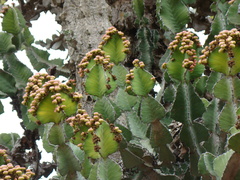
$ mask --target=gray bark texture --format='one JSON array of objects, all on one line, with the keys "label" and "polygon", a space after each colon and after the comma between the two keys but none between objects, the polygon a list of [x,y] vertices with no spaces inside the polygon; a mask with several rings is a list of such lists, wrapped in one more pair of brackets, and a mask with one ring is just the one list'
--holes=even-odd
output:
[{"label": "gray bark texture", "polygon": [[[64,2],[63,11],[60,17],[62,27],[63,31],[70,32],[68,37],[69,41],[67,41],[69,54],[70,58],[70,62],[75,62],[75,67],[79,63],[86,53],[92,50],[97,48],[99,43],[101,42],[101,38],[105,33],[106,30],[111,26],[112,26],[109,20],[109,16],[111,11],[110,7],[105,0],[68,0]],[[92,113],[92,108],[94,104],[89,96],[86,95],[83,100],[84,104],[83,105],[87,112],[91,115]],[[77,82],[80,93],[84,94],[84,89],[83,91],[82,85],[85,80],[76,75]],[[121,163],[121,157],[119,152],[117,152],[113,154],[109,157],[119,163]],[[78,73],[76,70],[76,74]]]},{"label": "gray bark texture", "polygon": [[93,49],[97,48],[102,36],[107,28],[111,26],[111,25],[108,19],[109,5],[103,0],[66,0],[63,7],[63,11],[60,17],[62,24],[63,31],[69,31],[71,36],[73,36],[69,38],[74,38],[75,42],[74,44],[68,43],[68,48],[71,59],[77,61],[83,57],[87,52]]},{"label": "gray bark texture", "polygon": [[[79,63],[86,53],[92,50],[97,48],[101,40],[101,38],[105,32],[111,25],[108,18],[110,9],[108,4],[103,0],[66,0],[63,5],[63,10],[59,17],[62,27],[63,32],[65,32],[65,38],[67,41],[69,55],[70,59],[70,63],[75,64],[75,68]],[[90,115],[92,111],[93,104],[90,97],[85,96],[83,102],[84,102],[83,106]],[[78,87],[80,93],[84,94],[82,86],[85,80],[78,77],[76,70],[76,76]]]}]

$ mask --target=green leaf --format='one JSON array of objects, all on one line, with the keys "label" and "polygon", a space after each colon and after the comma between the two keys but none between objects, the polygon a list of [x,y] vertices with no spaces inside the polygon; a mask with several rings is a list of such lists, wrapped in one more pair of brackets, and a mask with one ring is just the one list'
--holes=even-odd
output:
[{"label": "green leaf", "polygon": [[117,85],[116,80],[113,78],[115,78],[112,74],[107,71],[104,73],[106,73],[107,81],[107,89],[106,94],[110,94],[111,93],[116,89]]},{"label": "green leaf", "polygon": [[167,49],[164,54],[159,61],[159,67],[161,67],[163,63],[167,63],[170,59],[172,54],[172,51],[169,49]]},{"label": "green leaf", "polygon": [[229,137],[228,142],[228,147],[235,151],[235,152],[240,153],[240,142],[239,144],[240,137],[240,133],[235,133],[237,134],[233,134],[233,135]]},{"label": "green leaf", "polygon": [[9,95],[14,95],[16,93],[17,89],[15,86],[16,83],[14,77],[10,74],[5,71],[4,72],[1,68],[0,70],[0,82],[1,86],[0,87],[0,91]]},{"label": "green leaf", "polygon": [[149,31],[151,30],[147,28],[140,28],[137,33],[137,37],[139,40],[139,44],[138,46],[140,54],[140,60],[144,62],[145,66],[145,68],[149,71],[151,71],[153,62],[154,61],[153,54],[153,47],[151,43],[152,43],[150,39],[153,32]]},{"label": "green leaf", "polygon": [[184,59],[184,54],[183,54],[177,49],[173,52],[172,56],[172,60],[170,60],[167,64],[167,71],[170,77],[175,79],[181,81],[184,79],[184,74],[186,70],[186,69],[182,67],[182,62]]},{"label": "green leaf", "polygon": [[167,103],[171,102],[171,104],[174,100],[176,90],[171,83],[164,91],[163,99],[165,103]]},{"label": "green leaf", "polygon": [[20,107],[22,114],[23,123],[26,128],[26,129],[30,130],[34,130],[35,129],[40,127],[38,126],[40,125],[36,124],[36,120],[30,120],[28,111],[27,107],[25,105],[21,105]]},{"label": "green leaf", "polygon": [[184,0],[182,1],[186,4],[192,4],[196,2],[196,0]]},{"label": "green leaf", "polygon": [[74,171],[76,172],[70,172],[67,174],[68,175],[64,177],[64,180],[71,180],[69,179],[74,180],[86,180],[79,171]]},{"label": "green leaf", "polygon": [[221,179],[223,175],[224,171],[225,170],[229,160],[233,154],[235,152],[231,150],[230,150],[225,153],[215,158],[215,160],[213,162],[213,167],[214,171],[217,176],[218,179]]},{"label": "green leaf", "polygon": [[164,26],[165,26],[171,31],[175,34],[175,33],[179,32],[184,29],[185,29],[185,25],[189,22],[189,15],[187,7],[181,2],[183,1],[167,0],[157,0],[157,6],[159,6],[157,9],[157,15],[162,22]]},{"label": "green leaf", "polygon": [[153,98],[150,96],[146,97],[145,96],[142,100],[140,108],[141,108],[141,118],[143,122],[148,123],[152,122],[156,120],[159,120],[163,118],[165,114],[165,110],[163,106]]},{"label": "green leaf", "polygon": [[5,165],[5,161],[3,156],[0,156],[0,165]]},{"label": "green leaf", "polygon": [[217,72],[212,71],[210,74],[210,76],[209,76],[207,81],[206,84],[206,88],[207,92],[212,93],[215,85],[220,79],[221,78],[221,74]]},{"label": "green leaf", "polygon": [[240,15],[238,11],[239,10],[239,6],[240,0],[235,0],[235,1],[230,7],[228,11],[227,15],[229,22],[236,25],[240,25]]},{"label": "green leaf", "polygon": [[60,68],[63,66],[63,59],[59,59],[49,60],[49,58],[50,54],[47,51],[41,50],[35,47],[31,46],[31,47],[26,48],[26,52],[28,57],[29,58],[32,65],[37,71],[39,71],[43,68],[47,69],[47,68],[55,66],[57,66],[57,70],[62,71],[64,71]]},{"label": "green leaf", "polygon": [[5,14],[2,22],[2,27],[3,31],[5,31],[9,33],[11,33],[15,35],[19,34],[22,30],[22,29],[26,27],[26,22],[23,16],[18,8],[9,8]]},{"label": "green leaf", "polygon": [[144,13],[144,4],[143,0],[133,0],[133,8],[138,18],[141,19],[143,17]]},{"label": "green leaf", "polygon": [[17,84],[15,85],[19,88],[25,88],[26,85],[28,81],[29,77],[31,77],[33,73],[31,71],[26,65],[19,61],[15,54],[6,54],[4,57],[4,62],[5,60],[8,65],[9,69],[8,72],[12,74],[15,79],[15,80]]},{"label": "green leaf", "polygon": [[155,81],[150,78],[153,78],[153,76],[148,72],[140,68],[134,68],[134,73],[133,71],[134,77],[132,81],[131,80],[132,86],[133,92],[140,96],[146,96],[153,88],[155,84]]},{"label": "green leaf", "polygon": [[129,168],[133,168],[138,166],[143,163],[143,159],[142,158],[137,156],[137,155],[133,150],[133,152],[128,149],[120,149],[121,156],[123,161],[124,167]]},{"label": "green leaf", "polygon": [[39,71],[43,68],[45,68],[47,70],[49,68],[56,68],[56,71],[55,76],[60,76],[58,75],[67,76],[69,75],[69,69],[64,66],[64,60],[60,58],[49,60],[49,58],[50,54],[47,51],[41,50],[35,47],[31,46],[30,46],[26,48],[26,52],[28,57],[29,58],[32,65],[37,71]]},{"label": "green leaf", "polygon": [[70,126],[68,122],[67,124],[66,120],[63,124],[63,126],[65,133],[67,139],[69,139],[74,136],[73,127]]},{"label": "green leaf", "polygon": [[115,119],[119,118],[121,116],[122,112],[120,108],[115,104],[116,103],[110,100],[110,102],[112,105],[114,109],[115,113]]},{"label": "green leaf", "polygon": [[234,96],[236,99],[240,99],[240,79],[239,78],[235,76],[235,78],[234,76],[232,81],[233,89]]},{"label": "green leaf", "polygon": [[122,172],[120,166],[116,163],[110,159],[106,158],[108,159],[104,160],[103,159],[99,162],[98,167],[98,176],[99,180],[121,180],[122,174]]},{"label": "green leaf", "polygon": [[131,112],[127,113],[127,121],[129,125],[131,132],[134,136],[138,137],[143,139],[146,138],[146,134],[148,127],[148,125],[142,122],[135,112]]},{"label": "green leaf", "polygon": [[238,73],[240,72],[240,47],[236,47],[232,49],[234,57],[235,58],[230,59],[233,61],[234,61],[234,65],[232,66],[230,71],[230,75],[234,76]]},{"label": "green leaf", "polygon": [[13,36],[12,41],[12,42],[15,46],[16,50],[22,50],[23,49],[22,46],[24,40],[22,34],[23,33],[19,33],[19,34]]},{"label": "green leaf", "polygon": [[[76,145],[80,144],[78,143],[82,143],[86,140],[82,139],[81,133],[83,132],[87,132],[87,131],[89,128],[88,127],[84,125],[84,126],[81,127],[81,130],[75,133],[74,134],[71,140],[72,143]],[[88,138],[88,137],[89,136],[85,137]]]},{"label": "green leaf", "polygon": [[34,42],[34,38],[29,30],[28,26],[27,28],[26,26],[23,33],[24,40],[24,44],[27,46],[32,46],[30,45]]},{"label": "green leaf", "polygon": [[98,176],[97,178],[98,172],[98,163],[100,162],[96,162],[95,165],[94,163],[91,169],[90,174],[88,178],[88,180],[97,180]]},{"label": "green leaf", "polygon": [[213,162],[215,158],[216,157],[212,154],[208,152],[201,154],[198,164],[199,172],[202,174],[209,174],[209,173],[214,176],[215,176],[215,173],[213,167]]},{"label": "green leaf", "polygon": [[205,93],[206,91],[206,82],[208,77],[207,76],[203,76],[201,77],[196,81],[195,82],[194,87],[195,85],[195,90],[198,94],[198,95],[202,97]]},{"label": "green leaf", "polygon": [[205,146],[208,151],[214,154],[217,154],[219,143],[215,143],[218,138],[218,130],[219,132],[218,123],[218,117],[219,113],[218,108],[218,102],[220,102],[216,99],[213,99],[211,103],[207,108],[206,112],[204,113],[202,117],[204,122],[204,124],[208,129],[211,133],[212,139],[211,137],[208,141],[209,143],[208,147]]},{"label": "green leaf", "polygon": [[138,98],[135,96],[129,95],[126,91],[121,88],[119,88],[118,93],[116,98],[116,102],[117,106],[121,108],[124,111],[130,111],[132,108],[137,102]]},{"label": "green leaf", "polygon": [[222,100],[229,101],[230,101],[232,97],[231,84],[230,78],[226,77],[222,78],[215,86],[214,89],[214,93],[215,97],[216,97]]},{"label": "green leaf", "polygon": [[20,137],[17,133],[1,133],[0,136],[0,145],[7,147],[10,151],[11,151],[17,141]]},{"label": "green leaf", "polygon": [[[14,35],[12,39],[12,43],[15,45],[16,49],[20,50],[22,48],[22,44],[25,40],[26,41],[25,45],[27,45],[27,43],[30,43],[30,38],[31,39],[33,39],[33,37],[30,37],[31,35],[29,31],[27,25],[26,27],[26,22],[22,14],[18,8],[12,7],[14,8],[9,8],[4,15],[3,19],[2,24],[3,31],[5,31]],[[31,40],[32,41],[34,40]]]},{"label": "green leaf", "polygon": [[85,87],[86,92],[92,95],[94,95],[98,97],[102,97],[107,90],[106,83],[107,85],[105,74],[103,67],[99,65],[95,65],[92,69],[88,75],[86,80]]},{"label": "green leaf", "polygon": [[[60,58],[57,58],[49,60],[50,65],[48,66],[53,65],[51,66],[55,65],[59,67],[65,66],[64,65],[64,61],[63,63],[64,60]],[[57,70],[60,70],[65,71],[62,69],[57,68]]]},{"label": "green leaf", "polygon": [[51,94],[50,94],[47,96],[42,100],[41,101],[38,108],[36,118],[43,124],[51,122],[58,123],[66,117],[62,112],[58,113],[59,112],[54,112],[56,107],[56,105],[52,103]]},{"label": "green leaf", "polygon": [[49,66],[47,64],[48,59],[50,54],[46,51],[41,50],[34,47],[30,47],[26,48],[26,53],[28,57],[29,58],[31,63],[35,70],[39,71],[43,68],[48,68]]},{"label": "green leaf", "polygon": [[116,75],[116,82],[119,87],[124,87],[125,85],[126,74],[128,73],[127,69],[121,64],[117,64],[119,65],[114,65],[112,69],[112,73],[115,77]]},{"label": "green leaf", "polygon": [[177,121],[184,123],[183,124],[188,123],[186,124],[192,123],[192,121],[200,117],[202,117],[202,115],[205,111],[205,108],[203,103],[199,96],[195,93],[193,86],[190,84],[180,84],[178,87],[176,97],[171,113],[172,114],[171,117]]},{"label": "green leaf", "polygon": [[207,140],[209,135],[208,134],[208,130],[202,125],[193,121],[202,116],[204,112],[206,110],[202,101],[197,95],[194,90],[194,89],[191,84],[180,84],[178,87],[176,96],[175,101],[172,108],[171,114],[171,118],[182,123],[183,123],[183,127],[181,131],[180,137],[183,144],[188,147],[190,148],[190,169],[191,173],[196,174],[197,162],[198,156],[203,152],[203,148],[201,147],[200,143]]},{"label": "green leaf", "polygon": [[103,122],[96,131],[96,135],[99,136],[100,140],[101,141],[97,144],[101,147],[100,151],[101,157],[105,158],[109,155],[117,151],[118,147],[118,143],[114,139],[115,136],[111,131],[109,124],[108,124],[105,122]]},{"label": "green leaf", "polygon": [[173,153],[170,150],[168,146],[172,141],[173,140],[171,135],[168,129],[158,120],[153,120],[155,121],[151,122],[151,128],[150,141],[151,145],[159,155],[159,160],[165,164],[169,164],[175,160]]},{"label": "green leaf", "polygon": [[230,4],[228,3],[226,3],[226,1],[221,0],[217,3],[216,4],[216,9],[214,9],[214,4],[212,4],[213,6],[211,6],[211,7],[214,13],[214,11],[216,11],[220,10],[221,13],[225,16],[224,19],[228,18],[227,17],[226,15],[228,10],[229,10]]},{"label": "green leaf", "polygon": [[86,155],[82,164],[82,168],[81,173],[86,179],[91,175],[90,173],[92,169],[93,166],[91,162],[90,161],[90,160]]},{"label": "green leaf", "polygon": [[[231,136],[232,135],[240,132],[240,130],[235,127],[237,126],[232,127],[229,131],[229,135]],[[238,115],[239,115],[239,111],[240,109],[238,109],[237,114]]]},{"label": "green leaf", "polygon": [[72,150],[74,154],[78,159],[81,163],[82,165],[84,162],[86,157],[84,151],[79,148],[78,146],[71,143],[69,143],[69,145]]},{"label": "green leaf", "polygon": [[128,142],[131,140],[132,140],[132,134],[130,130],[124,126],[120,124],[116,124],[117,126],[117,128],[118,126],[121,131],[122,129],[122,135],[124,139]]},{"label": "green leaf", "polygon": [[205,45],[208,45],[210,41],[211,42],[213,39],[214,41],[214,36],[219,34],[219,32],[225,29],[227,29],[226,26],[226,21],[224,15],[224,14],[219,11],[218,12],[215,16],[213,21],[211,25],[211,31],[205,43]]},{"label": "green leaf", "polygon": [[1,101],[0,102],[0,114],[4,113],[4,107]]},{"label": "green leaf", "polygon": [[76,113],[77,109],[77,103],[73,101],[71,100],[73,99],[66,94],[62,93],[60,93],[62,98],[66,100],[62,103],[60,104],[67,106],[64,108],[64,112],[55,112],[56,105],[52,103],[51,95],[52,95],[51,93],[45,97],[39,104],[37,111],[37,115],[36,116],[39,121],[44,124],[44,123],[55,122],[53,123],[58,123],[68,116],[70,116]]},{"label": "green leaf", "polygon": [[96,101],[96,103],[95,103],[93,111],[96,112],[100,113],[103,117],[103,119],[108,120],[111,122],[114,122],[115,120],[115,113],[116,115],[114,108],[107,98],[105,97],[102,98]]},{"label": "green leaf", "polygon": [[14,52],[15,51],[15,47],[12,43],[12,37],[14,37],[10,34],[2,32],[0,32],[0,52],[1,54],[5,54],[10,52]]},{"label": "green leaf", "polygon": [[55,148],[55,147],[54,145],[49,143],[48,137],[49,131],[53,125],[53,123],[49,123],[44,125],[44,130],[42,138],[43,148],[47,151],[45,152],[51,153],[49,152],[54,152]]},{"label": "green leaf", "polygon": [[219,124],[220,128],[224,131],[227,132],[231,129],[230,128],[234,126],[237,120],[236,109],[234,106],[233,102],[227,102],[222,111],[220,115],[219,116]]},{"label": "green leaf", "polygon": [[87,157],[89,157],[93,159],[97,159],[101,157],[98,151],[97,153],[94,149],[95,144],[93,143],[92,138],[93,140],[93,135],[89,133],[88,133],[87,137],[84,142],[83,148],[85,153],[86,153]]},{"label": "green leaf", "polygon": [[144,138],[146,139],[140,139],[139,141],[135,140],[132,140],[131,143],[138,145],[140,145],[141,148],[146,149],[147,149],[150,154],[154,154],[155,153],[153,147],[152,146],[149,138]]},{"label": "green leaf", "polygon": [[214,71],[224,73],[226,75],[230,74],[229,73],[228,61],[228,57],[227,53],[223,52],[218,52],[219,48],[216,48],[210,55],[208,59],[208,63],[209,67],[213,69]]},{"label": "green leaf", "polygon": [[200,64],[197,64],[192,72],[188,71],[187,72],[186,77],[187,75],[188,79],[193,80],[197,78],[201,77],[204,72],[205,68],[204,65]]},{"label": "green leaf", "polygon": [[79,161],[75,156],[72,150],[68,145],[64,144],[63,144],[59,146],[58,147],[56,150],[56,156],[57,160],[58,168],[59,173],[63,176],[68,174],[71,173],[75,173],[75,171],[80,171],[81,169],[81,167]]},{"label": "green leaf", "polygon": [[72,95],[64,94],[66,93],[61,93],[61,98],[65,99],[65,101],[61,104],[66,106],[64,109],[64,114],[69,117],[70,116],[74,115],[74,113],[75,115],[78,109],[78,103],[74,101],[73,100],[71,96]]},{"label": "green leaf", "polygon": [[56,145],[60,145],[64,144],[65,140],[64,130],[63,129],[61,124],[53,124],[53,125],[50,129],[48,133],[48,139],[50,143]]},{"label": "green leaf", "polygon": [[117,34],[115,34],[111,36],[111,37],[107,42],[102,48],[105,53],[105,54],[110,56],[110,62],[112,62],[117,65],[125,59],[126,55],[123,51],[125,49],[122,38]]},{"label": "green leaf", "polygon": [[199,155],[205,150],[200,146],[201,142],[207,141],[209,137],[209,133],[207,129],[202,124],[193,122],[195,123],[191,124],[193,125],[184,125],[180,136],[181,140],[185,146],[190,147],[192,151],[198,155]]}]

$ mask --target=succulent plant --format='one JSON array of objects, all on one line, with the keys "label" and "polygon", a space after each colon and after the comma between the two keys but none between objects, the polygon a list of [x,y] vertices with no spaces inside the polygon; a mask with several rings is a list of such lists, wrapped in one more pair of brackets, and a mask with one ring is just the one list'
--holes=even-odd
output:
[{"label": "succulent plant", "polygon": [[237,29],[233,28],[235,29],[221,31],[219,34],[215,36],[215,40],[211,41],[208,46],[205,47],[202,51],[203,55],[200,56],[200,61],[199,63],[207,65],[214,71],[223,73],[226,75],[236,75],[239,71],[238,55],[239,47],[240,33]]},{"label": "succulent plant", "polygon": [[[15,108],[23,121],[22,126],[27,129],[27,133],[35,133],[34,138],[40,136],[46,151],[53,154],[54,162],[57,166],[57,179],[147,179],[240,179],[240,147],[239,143],[240,133],[240,82],[239,78],[240,66],[240,32],[237,28],[240,24],[239,4],[240,0],[219,0],[202,3],[195,0],[159,0],[153,1],[134,0],[130,1],[108,1],[112,9],[123,15],[116,24],[113,17],[111,22],[117,26],[107,29],[96,49],[89,51],[82,58],[68,64],[64,64],[62,59],[49,60],[49,53],[32,46],[34,39],[21,12],[17,7],[1,6],[3,18],[2,25],[3,32],[0,32],[0,57],[2,61],[3,67],[0,71],[0,88],[0,98],[11,97]],[[2,134],[0,136],[0,144],[6,149],[0,149],[0,179],[26,179],[37,178],[27,164],[26,168],[18,166],[7,153],[13,155],[18,151],[24,152],[29,146],[36,147],[34,143],[29,143],[30,135],[18,141],[19,136],[15,134]],[[25,64],[19,61],[15,53],[24,48],[35,70],[50,69],[48,73],[33,73]],[[204,30],[208,36],[204,45],[200,44],[198,36],[190,28],[200,31]],[[64,83],[57,79],[60,74],[68,78],[77,76],[76,81],[71,79]],[[128,17],[125,8],[135,14]],[[0,102],[0,114],[4,111]],[[77,91],[81,89],[81,94]]]},{"label": "succulent plant", "polygon": [[11,160],[9,159],[5,149],[0,149],[0,179],[7,180],[7,179],[26,180],[31,179],[35,174],[29,169],[24,168],[26,167],[21,167],[18,165],[14,166],[11,162]]},{"label": "succulent plant", "polygon": [[68,116],[70,116],[76,113],[78,108],[82,106],[79,103],[79,101],[83,96],[75,91],[75,81],[73,80],[68,81],[65,85],[58,80],[55,80],[55,77],[47,74],[39,74],[39,73],[31,77],[30,77],[25,90],[25,94],[23,97],[23,104],[29,107],[28,111],[31,120],[36,122],[40,124],[45,123],[53,122],[58,123],[64,120]]},{"label": "succulent plant", "polygon": [[91,119],[89,116],[84,110],[80,110],[80,111],[76,116],[68,118],[66,121],[67,122],[73,127],[74,131],[74,135],[72,138],[72,142],[82,149],[86,154],[89,157],[94,158],[92,159],[101,158],[99,157],[105,158],[110,154],[114,153],[118,148],[118,143],[120,143],[122,139],[121,135],[122,131],[117,127],[114,126],[114,124],[109,124],[105,121],[103,120],[101,116],[98,112],[94,112],[93,116]]}]

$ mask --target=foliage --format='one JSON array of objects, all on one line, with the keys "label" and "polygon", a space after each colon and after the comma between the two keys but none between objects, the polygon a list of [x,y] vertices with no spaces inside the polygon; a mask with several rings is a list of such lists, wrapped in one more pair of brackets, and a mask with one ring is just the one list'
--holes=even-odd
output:
[{"label": "foliage", "polygon": [[[149,26],[150,20],[146,14],[147,8],[147,3],[141,0],[132,0],[132,7],[136,14],[136,35],[137,47],[131,47],[129,42],[122,32],[113,27],[109,28],[99,44],[98,48],[87,53],[79,62],[76,69],[78,78],[82,80],[82,85],[74,79],[70,79],[69,71],[64,68],[63,60],[49,60],[49,55],[46,51],[40,50],[33,46],[34,38],[30,33],[21,12],[16,7],[5,7],[2,26],[4,31],[0,33],[0,50],[3,67],[0,71],[0,82],[6,86],[0,87],[0,98],[12,97],[18,99],[23,119],[23,125],[26,129],[39,132],[45,150],[53,155],[57,171],[56,179],[145,179],[149,177],[153,179],[239,179],[240,155],[239,137],[240,133],[239,111],[240,85],[239,75],[240,67],[240,32],[234,27],[240,24],[237,11],[240,1],[213,1],[210,8],[213,13],[208,35],[205,45],[201,45],[197,35],[186,28],[191,21],[195,21],[191,12],[198,5],[198,1],[190,0],[175,1],[171,0],[156,0],[156,14],[160,29],[167,37],[160,39],[160,31]],[[1,151],[0,156],[1,169],[12,166],[4,154],[11,156],[18,145],[18,134],[0,134]],[[37,70],[56,67],[58,74],[69,78],[67,82],[62,82],[55,76],[44,73],[33,74],[16,56],[15,52],[25,49],[33,67]],[[158,61],[159,72],[161,72],[161,78],[155,76],[154,68],[158,44],[162,39],[170,41],[165,52]],[[126,64],[127,55],[132,49],[140,51],[138,59],[131,60],[132,66]],[[93,101],[91,112],[87,110],[85,104],[88,95]],[[0,176],[7,175],[16,177],[17,171],[12,174],[0,170]],[[30,164],[24,163],[35,172],[36,170]],[[79,85],[83,90],[82,95],[78,91]],[[0,112],[3,113],[3,105],[0,104]],[[156,93],[156,85],[161,87]],[[20,171],[28,173],[24,168]]]},{"label": "foliage", "polygon": [[34,175],[34,174],[31,170],[24,168],[26,167],[21,167],[18,165],[14,166],[11,162],[11,161],[8,156],[5,149],[0,149],[0,175],[1,179],[20,179],[18,180],[31,179]]}]

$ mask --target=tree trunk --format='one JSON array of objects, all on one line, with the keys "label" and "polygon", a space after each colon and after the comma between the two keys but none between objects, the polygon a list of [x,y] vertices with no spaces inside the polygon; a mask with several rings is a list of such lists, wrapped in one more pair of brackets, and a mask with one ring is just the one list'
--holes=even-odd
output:
[{"label": "tree trunk", "polygon": [[[63,10],[59,17],[62,27],[62,29],[65,34],[65,38],[67,41],[68,48],[70,59],[70,63],[74,64],[74,69],[81,60],[86,53],[92,50],[97,48],[100,41],[107,28],[111,26],[111,25],[108,19],[109,7],[105,0],[67,0],[63,5]],[[91,100],[88,96],[84,96],[84,102],[85,102],[84,107],[90,115],[93,104],[92,104]],[[85,94],[82,87],[84,79],[79,78],[77,70],[75,70],[79,93]]]}]

